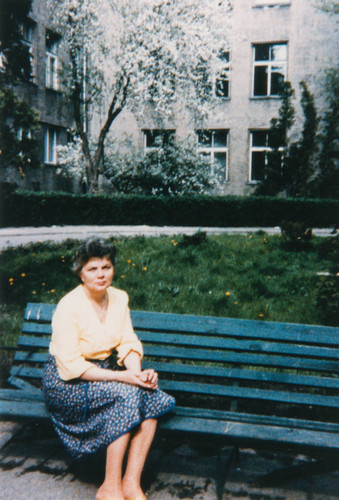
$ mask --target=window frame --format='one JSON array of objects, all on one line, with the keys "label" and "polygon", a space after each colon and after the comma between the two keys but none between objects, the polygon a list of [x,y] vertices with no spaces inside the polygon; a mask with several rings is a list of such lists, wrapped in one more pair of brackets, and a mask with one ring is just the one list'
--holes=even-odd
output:
[{"label": "window frame", "polygon": [[32,72],[30,78],[31,83],[36,81],[36,68],[34,54],[34,34],[35,22],[28,18],[24,21],[20,22],[19,27],[21,36],[21,40],[22,44],[26,46],[30,55],[31,59],[31,70]]},{"label": "window frame", "polygon": [[[58,72],[59,68],[58,47],[60,39],[59,35],[49,30],[46,30],[45,37],[45,87],[52,90],[58,91],[60,87]],[[51,40],[50,47],[48,45],[48,40],[49,36]],[[54,66],[51,71],[51,62]]]},{"label": "window frame", "polygon": [[[230,50],[219,51],[221,52],[219,58],[222,62],[224,68],[221,69],[215,74],[213,84],[213,89],[214,97],[218,99],[230,99],[231,75],[231,54]],[[217,85],[219,81],[228,81],[227,95],[218,95],[217,90]],[[228,60],[225,60],[226,53]],[[226,76],[224,78],[223,75],[225,72]]]},{"label": "window frame", "polygon": [[[200,129],[196,131],[198,143],[198,153],[205,156],[209,156],[210,158],[211,173],[216,174],[214,166],[216,164],[215,157],[216,154],[221,153],[225,154],[225,174],[222,179],[220,183],[225,183],[229,182],[229,137],[230,129]],[[226,136],[225,146],[215,146],[215,136],[216,132],[225,132]],[[199,134],[207,132],[211,134],[211,146],[203,146],[199,139]]]},{"label": "window frame", "polygon": [[[249,149],[249,163],[248,184],[256,184],[261,183],[263,179],[252,179],[253,169],[253,152],[265,152],[265,169],[268,164],[268,153],[272,151],[272,149],[269,145],[269,129],[253,129],[249,131],[250,148]],[[253,134],[257,132],[265,133],[266,137],[265,142],[266,142],[265,146],[253,146]]]},{"label": "window frame", "polygon": [[[57,165],[58,160],[57,156],[58,136],[58,131],[57,127],[50,125],[45,125],[44,136],[44,164],[51,165]],[[51,137],[53,142],[51,148]]]},{"label": "window frame", "polygon": [[[276,42],[268,42],[252,43],[252,98],[257,99],[265,99],[276,98],[280,95],[276,93],[272,94],[272,75],[274,74],[273,67],[278,65],[284,67],[284,72],[283,77],[285,82],[287,80],[288,62],[288,41],[278,41]],[[266,74],[267,94],[255,94],[256,80],[256,68],[261,67],[267,68]],[[286,49],[286,60],[276,61],[271,58],[272,48],[275,46],[284,46]],[[267,46],[269,51],[269,58],[256,61],[256,49],[260,46]]]},{"label": "window frame", "polygon": [[[168,141],[171,137],[174,141],[175,139],[176,130],[174,129],[142,129],[143,135],[143,148],[145,153],[159,150],[165,144],[164,139],[165,139],[165,135],[168,134],[168,138],[166,140]],[[158,137],[162,137],[162,144],[158,146],[148,146],[147,144],[148,134],[156,134],[157,137],[155,137],[154,140]]]}]

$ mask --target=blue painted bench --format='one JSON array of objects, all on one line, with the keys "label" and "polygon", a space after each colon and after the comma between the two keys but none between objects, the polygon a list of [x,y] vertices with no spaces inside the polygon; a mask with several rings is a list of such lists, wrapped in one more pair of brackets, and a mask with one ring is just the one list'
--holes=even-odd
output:
[{"label": "blue painted bench", "polygon": [[[327,456],[337,456],[339,449],[339,328],[318,326],[151,312],[132,311],[132,320],[136,331],[144,346],[145,354],[144,367],[151,366],[160,373],[160,387],[176,397],[177,406],[172,417],[164,420],[161,424],[163,430],[194,434],[201,433],[216,437],[220,445],[291,447],[306,450],[326,451]],[[30,303],[26,307],[23,328],[10,372],[9,382],[13,388],[0,389],[0,415],[7,418],[28,418],[39,419],[48,417],[40,389],[42,374],[51,332],[51,320],[55,305]],[[220,499],[222,485],[218,484],[218,494]]]}]

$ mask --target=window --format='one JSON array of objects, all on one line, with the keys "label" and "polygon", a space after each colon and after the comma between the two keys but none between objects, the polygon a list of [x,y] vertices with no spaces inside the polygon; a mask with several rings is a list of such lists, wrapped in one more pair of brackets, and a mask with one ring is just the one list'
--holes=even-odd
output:
[{"label": "window", "polygon": [[168,144],[174,140],[175,134],[175,130],[163,129],[154,129],[152,130],[143,130],[144,136],[144,148],[146,152],[148,150],[160,148]]},{"label": "window", "polygon": [[20,144],[20,147],[19,156],[22,157],[24,156],[24,150],[26,149],[27,145],[32,138],[32,134],[30,130],[25,130],[21,127],[19,127],[16,132],[17,138]]},{"label": "window", "polygon": [[19,27],[21,36],[21,42],[26,46],[31,58],[31,71],[32,69],[31,78],[32,82],[35,78],[35,69],[33,57],[33,37],[34,23],[31,21],[27,19],[27,20],[21,23]]},{"label": "window", "polygon": [[198,151],[203,156],[209,158],[211,165],[212,171],[218,178],[220,182],[224,182],[228,181],[228,130],[220,129],[214,130],[201,130],[197,131],[198,139]]},{"label": "window", "polygon": [[56,164],[57,162],[57,131],[56,127],[46,126],[45,131],[44,155],[44,162],[50,164]]},{"label": "window", "polygon": [[254,45],[254,66],[253,89],[253,96],[258,97],[267,97],[279,95],[280,86],[283,81],[285,81],[287,73],[287,43],[278,43],[276,44],[260,44]]},{"label": "window", "polygon": [[46,87],[51,89],[58,90],[59,83],[58,80],[58,56],[57,56],[60,37],[56,34],[50,31],[46,31],[46,67],[46,76],[45,74]]},{"label": "window", "polygon": [[250,165],[249,182],[256,182],[264,180],[265,176],[266,169],[268,164],[268,154],[271,150],[269,143],[269,132],[266,130],[262,130],[258,131],[252,131],[250,134]]},{"label": "window", "polygon": [[219,57],[219,58],[222,63],[222,69],[218,73],[215,80],[215,96],[223,98],[229,98],[230,86],[230,55],[228,51],[221,51]]}]

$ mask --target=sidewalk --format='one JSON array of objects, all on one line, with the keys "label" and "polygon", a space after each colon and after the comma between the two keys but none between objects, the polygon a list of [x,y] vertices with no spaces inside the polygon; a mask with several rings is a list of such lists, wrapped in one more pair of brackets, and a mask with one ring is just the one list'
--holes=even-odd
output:
[{"label": "sidewalk", "polygon": [[[191,235],[199,231],[202,231],[208,234],[245,234],[263,231],[269,234],[280,234],[280,227],[244,227],[240,228],[230,227],[223,228],[213,227],[149,226],[145,225],[133,226],[85,226],[62,226],[40,227],[0,228],[0,250],[11,246],[24,245],[28,243],[42,241],[62,241],[69,238],[76,239],[85,239],[91,236],[98,236],[106,238],[113,237],[154,236],[173,236],[181,234]],[[313,234],[317,236],[333,236],[331,228],[319,229],[313,229]]]},{"label": "sidewalk", "polygon": [[[104,463],[104,458],[86,463],[73,465],[50,426],[39,424],[24,425],[7,422],[0,422],[0,500],[76,500],[94,500]],[[239,461],[232,463],[225,483],[223,499],[232,500],[338,500],[339,472],[320,472],[312,476],[305,474],[298,478],[293,478],[294,467],[312,463],[306,455],[267,451],[257,452],[251,449],[241,449]],[[215,450],[208,442],[179,441],[170,443],[171,450],[163,439],[158,438],[150,453],[144,476],[148,500],[216,500],[215,480],[218,461]],[[283,467],[290,467],[290,471],[272,486],[258,487],[254,483],[259,476]],[[229,449],[225,448],[223,452],[223,462],[227,461]]]}]

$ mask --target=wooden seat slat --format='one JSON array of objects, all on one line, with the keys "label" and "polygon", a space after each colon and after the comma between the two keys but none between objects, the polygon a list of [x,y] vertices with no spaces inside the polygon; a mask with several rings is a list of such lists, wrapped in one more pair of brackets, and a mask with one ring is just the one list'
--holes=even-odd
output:
[{"label": "wooden seat slat", "polygon": [[323,345],[338,345],[338,339],[335,334],[336,328],[324,326],[260,321],[252,320],[214,317],[202,316],[198,317],[193,315],[137,311],[131,311],[133,323],[136,330],[145,329],[163,331],[200,333],[225,336],[223,335],[237,336],[260,339],[273,339],[291,341],[297,343],[313,343]]},{"label": "wooden seat slat", "polygon": [[22,331],[23,333],[32,334],[32,333],[36,334],[47,335],[51,335],[52,331],[51,324],[44,323],[30,322],[24,322],[23,324]]},{"label": "wooden seat slat", "polygon": [[[201,316],[143,311],[131,311],[133,323],[136,330],[145,329],[163,331],[201,333],[206,334],[239,336],[260,339],[271,339],[284,340],[288,342],[325,345],[334,345],[338,346],[338,339],[336,334],[336,328],[316,325],[304,325],[292,323],[267,322],[252,320]],[[34,303],[28,303],[25,312],[25,321],[33,321],[50,322],[56,306],[52,304]]]},{"label": "wooden seat slat", "polygon": [[196,408],[177,406],[175,409],[175,414],[179,416],[186,416],[222,420],[252,423],[259,425],[263,424],[282,427],[289,427],[312,430],[316,431],[321,430],[327,432],[339,433],[339,423],[320,422],[309,420],[297,419],[267,415],[259,415],[230,411],[215,410],[203,408]]},{"label": "wooden seat slat", "polygon": [[[289,384],[298,386],[339,389],[339,378],[334,380],[326,377],[308,377],[295,374],[277,373],[265,373],[261,371],[234,369],[229,369],[210,367],[205,367],[201,366],[164,363],[144,362],[145,368],[152,368],[159,372],[161,378],[167,379],[160,374],[164,373],[181,374],[187,376],[193,375],[195,376],[199,375],[211,378],[219,377],[224,379],[239,380],[244,380],[250,383],[255,382],[264,382],[274,384]],[[10,371],[11,375],[29,378],[41,378],[43,373],[43,368],[19,365],[21,366],[12,366]],[[36,360],[30,364],[36,365]],[[47,357],[44,355],[43,363]]]},{"label": "wooden seat slat", "polygon": [[248,447],[250,445],[255,446],[264,443],[276,447],[276,444],[288,446],[296,446],[300,449],[305,449],[312,448],[323,449],[327,451],[332,450],[338,452],[339,448],[339,435],[328,432],[303,430],[285,427],[270,426],[262,424],[256,425],[251,423],[219,421],[218,420],[184,416],[185,417],[177,416],[164,422],[161,427],[168,430],[180,431],[186,433],[212,434],[223,437],[227,442]]},{"label": "wooden seat slat", "polygon": [[193,382],[172,381],[168,380],[161,380],[159,385],[163,390],[171,392],[183,392],[191,394],[200,394],[214,396],[221,396],[229,398],[249,399],[253,399],[257,401],[273,401],[288,404],[311,406],[318,406],[330,408],[339,408],[339,397],[318,395],[319,394],[302,393],[272,390],[265,390],[261,389],[237,386],[204,384]]},{"label": "wooden seat slat", "polygon": [[203,336],[171,334],[169,333],[160,335],[156,332],[147,332],[141,331],[137,333],[139,337],[144,343],[165,344],[180,346],[185,346],[204,347],[220,349],[236,350],[250,352],[258,352],[274,354],[291,354],[294,356],[313,357],[330,358],[339,361],[339,345],[337,349],[330,347],[327,348],[314,346],[307,346],[299,344],[287,344],[276,342],[261,341],[224,338],[207,337]]},{"label": "wooden seat slat", "polygon": [[295,385],[302,386],[319,387],[339,389],[339,377],[336,379],[323,376],[301,375],[297,373],[276,372],[250,369],[242,369],[227,367],[222,367],[198,365],[160,362],[155,361],[151,362],[145,361],[144,366],[148,368],[152,368],[159,372],[172,373],[186,375],[227,378],[228,379],[255,381]]},{"label": "wooden seat slat", "polygon": [[[244,352],[236,352],[225,350],[209,350],[207,349],[195,350],[191,348],[168,345],[165,346],[145,343],[144,350],[147,355],[157,357],[184,359],[229,363],[239,363],[243,365],[254,365],[292,368],[297,368],[305,370],[324,371],[335,373],[339,373],[339,360],[337,361],[322,359],[304,358],[288,356],[264,354]],[[20,348],[24,347],[39,348],[47,348],[49,344],[49,338],[42,337],[20,336],[17,344]]]},{"label": "wooden seat slat", "polygon": [[243,365],[247,365],[279,367],[284,367],[292,369],[310,370],[317,371],[324,371],[332,373],[339,373],[339,361],[316,359],[305,359],[298,357],[286,357],[274,355],[256,354],[244,352],[240,352],[209,350],[195,350],[191,348],[167,346],[145,345],[144,350],[148,356],[164,358],[170,358],[200,361],[226,363],[235,363]]}]

